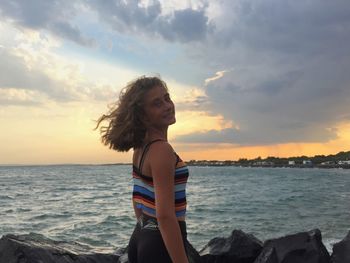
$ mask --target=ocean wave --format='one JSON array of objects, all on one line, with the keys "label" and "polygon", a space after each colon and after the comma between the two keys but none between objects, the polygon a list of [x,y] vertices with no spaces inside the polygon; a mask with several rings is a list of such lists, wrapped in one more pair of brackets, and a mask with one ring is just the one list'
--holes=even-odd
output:
[{"label": "ocean wave", "polygon": [[50,219],[67,218],[72,217],[72,214],[68,212],[64,213],[51,213],[38,215],[34,216],[29,219],[30,221],[43,220]]},{"label": "ocean wave", "polygon": [[14,198],[10,196],[6,195],[0,195],[0,200],[13,200]]}]

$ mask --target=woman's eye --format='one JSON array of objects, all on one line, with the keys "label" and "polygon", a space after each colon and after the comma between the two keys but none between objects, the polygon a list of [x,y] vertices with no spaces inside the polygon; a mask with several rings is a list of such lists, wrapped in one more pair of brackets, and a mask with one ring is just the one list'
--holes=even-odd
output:
[{"label": "woman's eye", "polygon": [[155,103],[154,101],[154,106],[159,107],[162,105],[161,101],[156,101]]}]

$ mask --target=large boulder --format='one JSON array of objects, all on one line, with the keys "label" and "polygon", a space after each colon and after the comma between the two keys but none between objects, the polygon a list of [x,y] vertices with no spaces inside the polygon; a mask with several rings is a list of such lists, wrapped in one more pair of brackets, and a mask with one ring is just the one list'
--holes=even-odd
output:
[{"label": "large boulder", "polygon": [[240,230],[234,230],[228,238],[215,238],[209,241],[209,243],[199,252],[201,256],[203,263],[253,263],[255,259],[259,254],[262,249],[262,242],[255,237],[251,234],[247,234]]},{"label": "large boulder", "polygon": [[333,245],[333,252],[331,258],[331,262],[334,263],[349,263],[350,261],[350,230],[347,234],[347,236],[341,241]]},{"label": "large boulder", "polygon": [[267,240],[264,244],[263,250],[259,256],[253,263],[330,263],[330,256],[322,241],[321,233],[319,229],[315,229],[308,232],[303,232],[291,235],[288,235],[280,238]]},{"label": "large boulder", "polygon": [[108,254],[93,252],[89,246],[81,244],[75,242],[71,243],[60,241],[55,241],[38,234],[31,233],[27,235],[14,235],[10,234],[3,236],[0,240],[0,262],[3,263],[60,263],[117,263],[120,255],[112,254]]}]

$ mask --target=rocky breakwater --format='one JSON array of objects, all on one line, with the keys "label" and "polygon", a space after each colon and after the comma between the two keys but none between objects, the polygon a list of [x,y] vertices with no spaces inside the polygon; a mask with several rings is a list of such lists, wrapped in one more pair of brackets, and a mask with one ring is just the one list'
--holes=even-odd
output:
[{"label": "rocky breakwater", "polygon": [[[209,241],[207,245],[199,252],[201,258],[197,257],[195,262],[210,263],[322,263],[350,263],[350,230],[344,239],[333,246],[333,253],[330,255],[323,244],[320,230],[316,229],[306,232],[302,232],[273,239],[262,242],[252,235],[239,230],[234,230],[228,238],[215,238]],[[77,243],[59,241],[55,241],[38,234],[20,235],[13,235],[9,234],[4,236],[0,239],[0,263],[113,263],[128,263],[126,253],[127,248],[117,250],[113,253],[109,254],[95,252],[91,247]],[[194,250],[189,253],[194,256],[198,255]]]}]

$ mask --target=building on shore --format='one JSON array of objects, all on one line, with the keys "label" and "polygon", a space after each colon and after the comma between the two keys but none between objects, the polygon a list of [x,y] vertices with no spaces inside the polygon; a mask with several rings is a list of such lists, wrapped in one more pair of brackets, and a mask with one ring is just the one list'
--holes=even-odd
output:
[{"label": "building on shore", "polygon": [[323,166],[328,165],[334,165],[337,163],[333,161],[324,161],[326,162],[322,162],[319,164]]},{"label": "building on shore", "polygon": [[337,162],[339,163],[337,164],[342,165],[350,165],[350,160],[342,160]]},{"label": "building on shore", "polygon": [[312,161],[310,160],[303,160],[303,165],[308,166],[312,166]]}]

